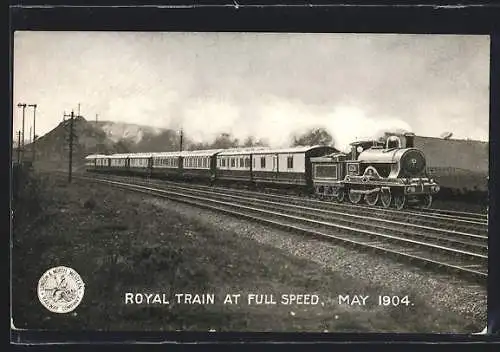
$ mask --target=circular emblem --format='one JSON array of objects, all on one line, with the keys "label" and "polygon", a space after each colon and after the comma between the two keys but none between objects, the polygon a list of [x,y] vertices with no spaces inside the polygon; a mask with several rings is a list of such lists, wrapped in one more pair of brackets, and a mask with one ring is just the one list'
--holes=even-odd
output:
[{"label": "circular emblem", "polygon": [[39,280],[37,289],[38,297],[43,306],[53,313],[67,313],[73,311],[80,303],[84,295],[84,283],[79,274],[74,270],[70,268],[61,266],[48,269]]}]

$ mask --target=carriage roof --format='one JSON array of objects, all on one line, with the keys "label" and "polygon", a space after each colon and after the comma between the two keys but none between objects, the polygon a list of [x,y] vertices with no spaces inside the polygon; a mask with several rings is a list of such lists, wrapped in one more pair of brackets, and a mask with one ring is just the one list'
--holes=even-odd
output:
[{"label": "carriage roof", "polygon": [[183,151],[181,154],[182,157],[195,157],[212,156],[224,150],[222,149],[211,149],[209,150],[199,150],[187,151]]},{"label": "carriage roof", "polygon": [[100,158],[105,158],[110,156],[111,155],[99,154],[92,154],[85,157],[86,160],[90,160]]},{"label": "carriage roof", "polygon": [[241,155],[256,154],[261,154],[259,155],[268,154],[284,154],[301,153],[305,153],[311,150],[318,148],[324,148],[329,146],[313,145],[315,146],[301,146],[285,148],[274,148],[260,147],[248,148],[233,150],[225,150],[217,155],[222,156]]}]

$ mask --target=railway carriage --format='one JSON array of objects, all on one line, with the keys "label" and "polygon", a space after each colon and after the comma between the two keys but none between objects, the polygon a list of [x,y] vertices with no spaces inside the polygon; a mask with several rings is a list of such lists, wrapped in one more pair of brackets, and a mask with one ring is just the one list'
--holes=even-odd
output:
[{"label": "railway carriage", "polygon": [[91,155],[90,155],[85,158],[85,162],[86,170],[94,172],[105,171],[109,170],[110,164],[110,160],[109,155],[95,154]]},{"label": "railway carriage", "polygon": [[268,183],[310,188],[312,185],[312,172],[310,158],[338,151],[335,148],[326,146],[300,146],[291,148],[279,149],[264,149],[252,153],[252,181],[256,183]]},{"label": "railway carriage", "polygon": [[182,171],[182,177],[186,179],[194,179],[215,180],[215,156],[222,150],[216,149],[211,150],[205,150],[185,151],[181,153],[180,159]]},{"label": "railway carriage", "polygon": [[162,152],[158,153],[152,153],[151,159],[151,172],[152,176],[163,177],[178,177],[180,173],[181,163],[180,164],[181,156],[181,152]]},{"label": "railway carriage", "polygon": [[134,153],[128,155],[126,159],[126,167],[130,174],[141,175],[151,176],[152,162],[152,153]]},{"label": "railway carriage", "polygon": [[96,162],[98,155],[89,155],[85,157],[85,167],[86,171],[95,171],[96,167]]},{"label": "railway carriage", "polygon": [[127,174],[129,170],[129,154],[123,154],[125,153],[121,154],[113,154],[109,156],[108,155],[109,161],[109,167],[104,169],[106,170],[104,171],[111,171],[115,173],[115,172],[121,174]]},{"label": "railway carriage", "polygon": [[252,153],[266,149],[262,147],[258,147],[254,148],[247,148],[224,150],[218,153],[216,157],[216,174],[217,180],[251,182],[252,180],[252,171],[255,166],[251,163],[252,157]]}]

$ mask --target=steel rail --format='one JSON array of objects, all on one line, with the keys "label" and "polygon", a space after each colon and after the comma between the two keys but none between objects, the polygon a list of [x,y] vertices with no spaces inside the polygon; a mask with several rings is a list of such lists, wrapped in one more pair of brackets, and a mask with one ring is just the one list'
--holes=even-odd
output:
[{"label": "steel rail", "polygon": [[[84,177],[79,176],[78,179],[104,183],[127,190],[136,191],[179,201],[215,210],[220,210],[235,215],[282,227],[292,228],[300,232],[310,234],[314,234],[319,237],[333,239],[345,243],[368,248],[408,259],[415,260],[424,265],[432,265],[444,269],[454,271],[471,278],[478,282],[485,283],[487,276],[487,272],[470,269],[472,263],[467,263],[467,265],[458,265],[452,262],[441,261],[419,255],[416,255],[392,248],[388,248],[380,245],[381,244],[374,245],[373,241],[367,242],[358,241],[340,236],[301,227],[296,224],[285,223],[276,221],[275,218],[280,218],[288,220],[297,221],[319,224],[343,230],[357,235],[362,234],[372,237],[391,239],[406,243],[418,244],[440,249],[454,255],[464,255],[482,261],[487,260],[487,256],[477,254],[469,252],[457,250],[441,246],[427,244],[417,241],[405,239],[398,239],[392,236],[346,226],[316,221],[301,217],[287,215],[267,210],[245,206],[235,203],[230,203],[163,189],[157,189],[150,187],[96,178]],[[262,216],[250,215],[247,213],[242,213],[241,210],[260,213]],[[266,218],[265,215],[273,217],[273,219]],[[474,262],[473,266],[477,266]]]}]

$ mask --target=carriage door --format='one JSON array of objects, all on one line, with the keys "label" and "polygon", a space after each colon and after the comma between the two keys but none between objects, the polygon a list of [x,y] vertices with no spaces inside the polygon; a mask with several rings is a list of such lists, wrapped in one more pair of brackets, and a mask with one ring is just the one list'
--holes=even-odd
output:
[{"label": "carriage door", "polygon": [[272,165],[273,177],[277,177],[278,171],[278,157],[277,155],[273,155],[272,158]]}]

